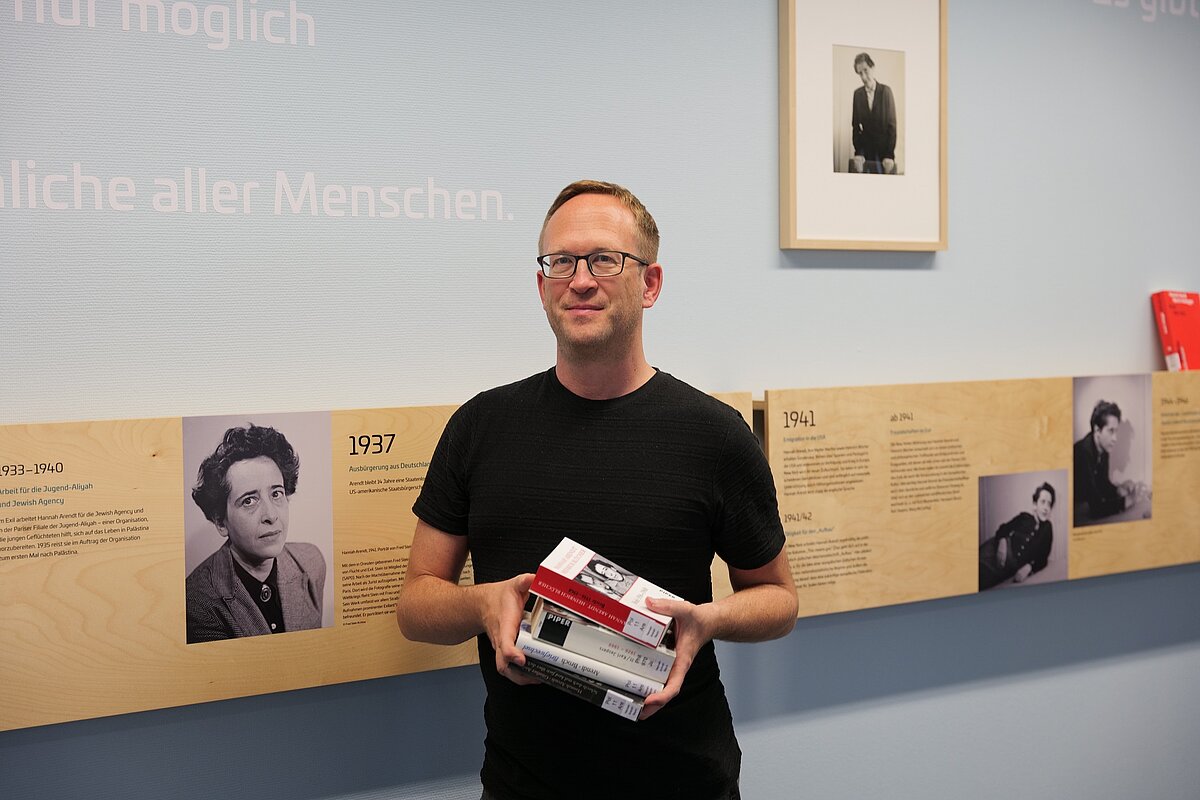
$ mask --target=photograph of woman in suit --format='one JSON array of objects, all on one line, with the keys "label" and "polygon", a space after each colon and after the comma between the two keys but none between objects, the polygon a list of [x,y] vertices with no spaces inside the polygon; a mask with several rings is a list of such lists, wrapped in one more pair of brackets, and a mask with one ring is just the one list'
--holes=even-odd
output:
[{"label": "photograph of woman in suit", "polygon": [[325,559],[317,545],[288,541],[290,501],[298,485],[300,459],[286,437],[275,428],[250,425],[228,428],[216,449],[201,463],[191,497],[225,542],[193,570],[186,579],[186,628],[188,643],[289,632],[322,627],[322,603],[326,573]]}]

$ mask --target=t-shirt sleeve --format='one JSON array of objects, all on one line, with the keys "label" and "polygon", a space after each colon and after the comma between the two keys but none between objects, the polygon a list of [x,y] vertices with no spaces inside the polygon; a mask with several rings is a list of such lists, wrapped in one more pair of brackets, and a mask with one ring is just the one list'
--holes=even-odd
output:
[{"label": "t-shirt sleeve", "polygon": [[727,434],[717,472],[715,490],[718,503],[718,518],[714,541],[716,553],[729,565],[738,569],[755,569],[768,563],[784,548],[785,538],[779,513],[774,483],[766,457],[756,437],[739,416],[733,421]]},{"label": "t-shirt sleeve", "polygon": [[464,535],[468,534],[469,498],[466,482],[466,456],[471,412],[468,404],[460,408],[453,414],[441,436],[431,459],[423,485],[412,510],[418,518],[434,528],[453,535]]}]

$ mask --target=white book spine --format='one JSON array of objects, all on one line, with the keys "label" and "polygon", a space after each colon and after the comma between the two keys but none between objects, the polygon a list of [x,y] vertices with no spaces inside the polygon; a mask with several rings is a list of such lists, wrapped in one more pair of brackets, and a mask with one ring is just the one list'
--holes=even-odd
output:
[{"label": "white book spine", "polygon": [[514,668],[524,673],[539,679],[545,684],[632,721],[637,720],[644,706],[642,698],[623,692],[599,682],[544,663],[532,658],[527,658],[524,666]]},{"label": "white book spine", "polygon": [[538,640],[548,644],[556,644],[569,651],[613,664],[644,678],[665,683],[674,660],[674,652],[664,648],[654,648],[637,643],[598,625],[561,612],[543,602],[533,621],[533,633]]},{"label": "white book spine", "polygon": [[525,654],[534,658],[595,680],[624,691],[628,691],[643,697],[662,691],[664,684],[632,673],[619,667],[577,654],[555,645],[537,640],[524,626],[519,632],[516,644]]}]

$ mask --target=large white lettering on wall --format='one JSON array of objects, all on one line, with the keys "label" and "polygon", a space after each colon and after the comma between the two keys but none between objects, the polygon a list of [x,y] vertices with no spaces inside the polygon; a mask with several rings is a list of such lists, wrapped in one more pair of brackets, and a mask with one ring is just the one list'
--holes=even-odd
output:
[{"label": "large white lettering on wall", "polygon": [[186,165],[171,173],[140,181],[131,175],[110,175],[78,161],[46,167],[31,159],[9,159],[7,171],[0,171],[0,211],[82,212],[93,211],[180,213],[190,214],[355,217],[390,219],[500,222],[513,220],[513,214],[504,210],[504,196],[499,190],[448,186],[431,177],[406,185],[398,183],[347,183],[326,180],[313,170],[291,174],[282,170],[273,171],[271,179],[252,180],[200,166]]},{"label": "large white lettering on wall", "polygon": [[238,0],[231,2],[194,3],[187,0],[120,0],[118,12],[115,2],[98,12],[96,0],[12,0],[12,23],[94,29],[101,25],[119,26],[120,30],[128,33],[167,35],[203,41],[209,50],[226,50],[234,43],[315,47],[317,42],[317,22],[313,16],[300,9],[297,0],[284,3],[271,0]]},{"label": "large white lettering on wall", "polygon": [[1094,4],[1109,7],[1139,11],[1143,21],[1150,23],[1169,18],[1185,18],[1195,22],[1200,22],[1200,0],[1132,0],[1093,0]]}]

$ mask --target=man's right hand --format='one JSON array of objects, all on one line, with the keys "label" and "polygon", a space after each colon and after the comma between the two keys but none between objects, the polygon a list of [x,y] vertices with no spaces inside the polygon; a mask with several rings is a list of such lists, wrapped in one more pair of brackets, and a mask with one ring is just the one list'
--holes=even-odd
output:
[{"label": "man's right hand", "polygon": [[535,576],[529,572],[505,581],[475,586],[477,601],[480,605],[479,611],[484,630],[495,652],[496,671],[516,684],[525,685],[541,682],[517,670],[510,669],[510,665],[524,666],[525,656],[515,643],[529,590]]},{"label": "man's right hand", "polygon": [[419,520],[414,533],[407,574],[397,605],[397,620],[402,634],[409,640],[449,645],[461,643],[482,633],[487,636],[496,654],[496,667],[501,674],[518,684],[537,682],[510,669],[511,664],[524,665],[524,656],[515,644],[524,607],[534,575],[526,573],[504,581],[461,586],[458,582],[468,555],[467,536],[450,535]]}]

